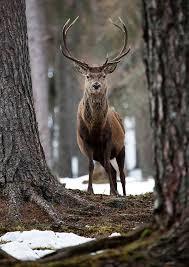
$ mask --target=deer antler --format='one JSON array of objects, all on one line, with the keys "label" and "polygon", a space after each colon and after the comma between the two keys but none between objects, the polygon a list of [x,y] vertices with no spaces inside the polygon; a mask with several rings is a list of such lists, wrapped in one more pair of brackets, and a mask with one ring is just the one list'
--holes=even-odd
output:
[{"label": "deer antler", "polygon": [[82,67],[87,69],[88,68],[89,68],[88,64],[74,57],[71,53],[68,47],[66,39],[67,35],[67,34],[70,29],[75,23],[78,20],[79,16],[77,17],[70,23],[70,18],[66,21],[62,29],[62,41],[63,41],[61,45],[60,44],[60,49],[62,52],[64,56],[73,61]]},{"label": "deer antler", "polygon": [[125,24],[119,16],[119,20],[122,26],[122,27],[117,24],[113,22],[111,18],[109,19],[112,24],[119,29],[123,33],[124,41],[123,46],[118,55],[115,57],[114,57],[110,62],[108,57],[106,57],[106,60],[105,63],[101,66],[105,67],[105,66],[117,63],[119,63],[121,58],[122,58],[128,54],[130,50],[130,49],[129,47],[127,51],[126,52],[128,38],[128,34],[127,29]]},{"label": "deer antler", "polygon": [[[73,61],[80,66],[85,69],[89,69],[90,67],[87,63],[74,57],[68,47],[66,39],[67,38],[67,34],[70,29],[75,23],[78,19],[79,17],[78,15],[70,24],[70,19],[67,20],[64,25],[62,29],[62,43],[60,46],[60,48],[64,56]],[[121,58],[122,58],[128,54],[130,50],[130,48],[129,47],[127,51],[126,48],[127,48],[128,34],[127,29],[124,23],[120,17],[119,16],[119,20],[122,26],[122,27],[112,21],[112,19],[109,21],[123,33],[124,41],[123,46],[118,55],[115,57],[110,61],[109,60],[108,55],[107,55],[105,63],[99,68],[104,69],[106,66],[111,65],[117,63],[119,63]]]}]

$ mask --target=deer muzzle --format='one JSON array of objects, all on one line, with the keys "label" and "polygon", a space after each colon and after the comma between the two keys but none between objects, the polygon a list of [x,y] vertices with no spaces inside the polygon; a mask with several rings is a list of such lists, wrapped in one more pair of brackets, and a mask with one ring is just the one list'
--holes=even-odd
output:
[{"label": "deer muzzle", "polygon": [[101,84],[97,82],[96,82],[92,85],[95,90],[98,90],[101,86]]}]

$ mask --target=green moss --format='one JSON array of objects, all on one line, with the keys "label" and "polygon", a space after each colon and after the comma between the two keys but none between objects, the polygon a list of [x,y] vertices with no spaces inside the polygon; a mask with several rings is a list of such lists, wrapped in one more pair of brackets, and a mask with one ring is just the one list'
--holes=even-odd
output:
[{"label": "green moss", "polygon": [[145,257],[142,253],[134,255],[134,251],[142,245],[144,245],[144,243],[138,242],[134,242],[129,245],[122,248],[107,250],[101,253],[93,255],[85,255],[68,259],[61,263],[57,261],[57,264],[53,263],[47,266],[49,267],[53,267],[66,266],[66,267],[75,266],[88,267],[86,266],[96,267],[101,266],[102,263],[109,260],[109,259],[113,259],[117,262],[123,263],[124,262],[137,261],[146,259],[145,258]]},{"label": "green moss", "polygon": [[0,224],[0,235],[1,235],[9,231],[11,231],[7,228],[9,227],[2,224]]},{"label": "green moss", "polygon": [[141,234],[141,238],[144,239],[146,237],[150,236],[152,233],[152,229],[146,228]]},{"label": "green moss", "polygon": [[88,232],[88,234],[96,236],[97,238],[100,237],[105,236],[103,237],[108,236],[112,233],[115,232],[121,233],[123,232],[123,228],[122,224],[114,225],[107,223],[103,224],[99,224],[90,226],[88,226],[85,230],[86,235]]}]

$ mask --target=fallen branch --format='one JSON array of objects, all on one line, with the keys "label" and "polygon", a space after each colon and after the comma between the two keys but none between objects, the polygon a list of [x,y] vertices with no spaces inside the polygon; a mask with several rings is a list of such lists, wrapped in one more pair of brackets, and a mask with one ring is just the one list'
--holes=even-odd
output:
[{"label": "fallen branch", "polygon": [[94,253],[98,251],[108,249],[112,249],[121,246],[126,245],[134,241],[139,238],[144,230],[147,226],[145,225],[133,231],[127,235],[125,236],[120,236],[104,238],[99,240],[95,240],[79,245],[60,249],[49,255],[47,255],[40,259],[38,261],[42,263],[46,263],[51,261],[55,261],[69,259],[70,257],[79,256],[86,254]]}]

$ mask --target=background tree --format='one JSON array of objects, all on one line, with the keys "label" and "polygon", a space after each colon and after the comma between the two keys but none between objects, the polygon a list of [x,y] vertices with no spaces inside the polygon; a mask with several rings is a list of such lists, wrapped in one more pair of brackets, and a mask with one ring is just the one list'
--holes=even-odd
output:
[{"label": "background tree", "polygon": [[[49,1],[48,6],[48,12],[50,19],[50,27],[54,42],[52,48],[53,54],[51,63],[54,70],[54,89],[55,93],[54,98],[54,107],[56,111],[54,115],[54,123],[56,127],[54,127],[54,136],[58,145],[57,150],[57,156],[54,160],[54,169],[60,177],[73,177],[72,170],[72,159],[74,156],[78,158],[79,175],[85,174],[87,169],[85,159],[81,154],[77,145],[76,138],[76,121],[77,105],[81,97],[82,93],[79,83],[78,77],[73,70],[73,68],[62,55],[59,48],[62,36],[61,33],[62,26],[68,16],[74,18],[85,10],[85,3],[82,1],[62,1],[56,0],[55,2]],[[79,50],[82,45],[82,41],[79,32],[82,26],[73,32],[70,41],[70,42],[75,54]]]},{"label": "background tree", "polygon": [[[61,29],[63,25],[68,14],[75,18],[80,11],[81,7],[81,1],[74,1],[72,2],[66,1],[60,3],[57,5],[56,14],[59,18],[59,23],[57,26],[56,39],[55,76],[55,82],[57,98],[56,97],[57,112],[56,121],[59,129],[58,133],[58,153],[57,170],[60,177],[73,177],[72,168],[72,158],[77,156],[78,162],[78,167],[79,174],[85,174],[82,170],[84,162],[84,158],[80,153],[77,145],[76,136],[76,120],[77,106],[82,93],[76,73],[73,70],[73,66],[69,64],[67,60],[63,56],[60,51],[59,47],[62,40]],[[70,39],[75,54],[79,48],[80,36],[79,31],[74,30],[73,34]],[[85,171],[87,169],[84,167]]]},{"label": "background tree", "polygon": [[50,164],[51,157],[50,140],[48,124],[49,111],[48,104],[48,56],[48,38],[49,38],[47,26],[46,15],[45,10],[46,12],[45,6],[46,2],[43,0],[26,0],[26,7],[27,23],[29,43],[29,51],[30,57],[31,71],[33,90],[34,102],[37,120],[39,129],[40,138],[45,154],[47,162]]}]

